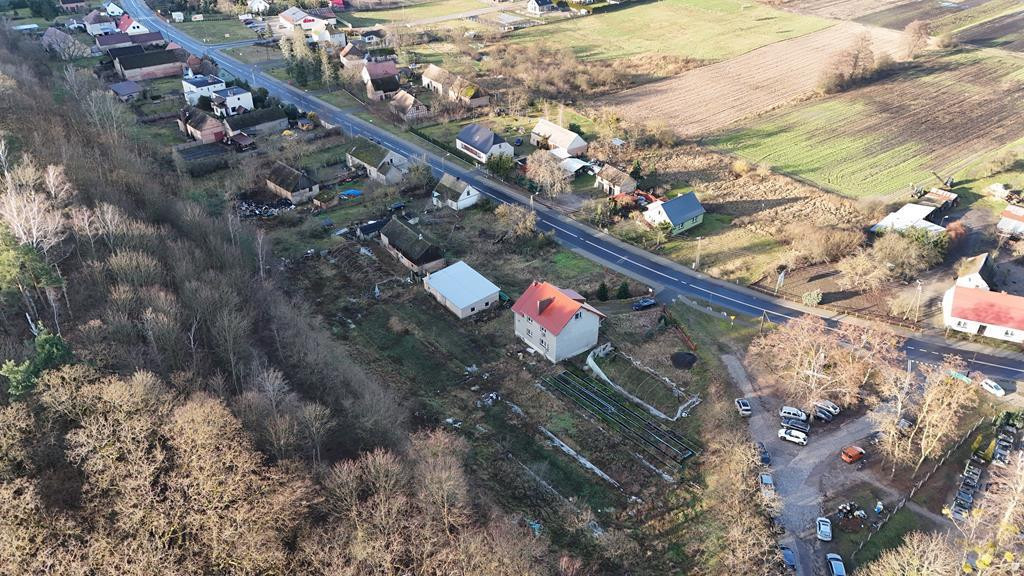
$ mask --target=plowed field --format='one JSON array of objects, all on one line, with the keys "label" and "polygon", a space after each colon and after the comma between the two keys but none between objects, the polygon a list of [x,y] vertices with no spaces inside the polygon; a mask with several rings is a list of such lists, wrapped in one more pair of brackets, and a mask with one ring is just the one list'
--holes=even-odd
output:
[{"label": "plowed field", "polygon": [[[717,131],[733,123],[805,98],[815,91],[822,73],[829,65],[832,55],[844,49],[868,29],[856,23],[843,22],[824,30],[766,46],[730,60],[698,68],[669,79],[624,91],[603,99],[600,104],[614,108],[619,116],[634,121],[664,121],[683,137],[695,137]],[[870,31],[876,53],[887,52],[895,56],[900,53],[903,42],[901,34],[890,30],[876,29]]]}]

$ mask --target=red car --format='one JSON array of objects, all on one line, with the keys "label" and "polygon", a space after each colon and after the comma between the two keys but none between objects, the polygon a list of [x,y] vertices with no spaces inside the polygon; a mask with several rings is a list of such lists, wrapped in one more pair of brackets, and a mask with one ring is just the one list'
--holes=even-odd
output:
[{"label": "red car", "polygon": [[842,460],[848,463],[854,463],[862,459],[865,454],[865,450],[858,446],[852,445],[844,448],[841,452],[841,456]]}]

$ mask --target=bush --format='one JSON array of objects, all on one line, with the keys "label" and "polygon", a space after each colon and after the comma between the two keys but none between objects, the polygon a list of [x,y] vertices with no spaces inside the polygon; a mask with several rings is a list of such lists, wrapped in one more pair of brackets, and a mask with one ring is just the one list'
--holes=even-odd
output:
[{"label": "bush", "polygon": [[752,171],[753,167],[750,162],[744,159],[737,159],[732,162],[731,167],[731,171],[737,176],[741,177],[746,175]]},{"label": "bush", "polygon": [[623,281],[619,286],[617,290],[616,297],[618,299],[627,299],[631,297],[630,288],[627,281]]},{"label": "bush", "polygon": [[596,292],[596,296],[599,301],[607,301],[609,298],[609,289],[606,283],[603,280],[599,285]]},{"label": "bush", "polygon": [[951,32],[945,32],[937,37],[936,41],[936,45],[940,48],[944,49],[948,49],[956,47],[958,43],[955,38]]},{"label": "bush", "polygon": [[802,296],[802,301],[804,305],[811,306],[816,306],[820,304],[824,295],[820,289],[816,289],[811,291],[805,292]]}]

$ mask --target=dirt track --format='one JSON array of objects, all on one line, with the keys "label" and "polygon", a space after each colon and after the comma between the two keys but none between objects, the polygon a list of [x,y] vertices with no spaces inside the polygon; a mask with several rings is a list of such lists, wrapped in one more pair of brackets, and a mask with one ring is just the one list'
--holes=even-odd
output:
[{"label": "dirt track", "polygon": [[599,104],[611,107],[621,117],[637,122],[665,121],[682,137],[695,137],[712,133],[740,120],[766,112],[793,101],[805,98],[813,93],[823,72],[829,65],[832,55],[849,45],[861,34],[868,32],[873,40],[875,53],[888,52],[894,56],[900,53],[903,41],[901,34],[894,31],[868,28],[852,22],[843,22],[815,33],[763,47],[736,58],[689,71],[667,80],[624,91],[601,100]]}]

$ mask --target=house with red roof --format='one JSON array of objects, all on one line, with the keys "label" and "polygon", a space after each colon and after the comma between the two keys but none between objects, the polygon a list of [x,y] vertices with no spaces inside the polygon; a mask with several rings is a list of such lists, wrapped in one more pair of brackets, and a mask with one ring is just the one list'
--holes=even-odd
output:
[{"label": "house with red roof", "polygon": [[957,283],[945,293],[942,304],[944,323],[947,328],[958,331],[1016,343],[1024,343],[1024,297]]},{"label": "house with red roof", "polygon": [[553,363],[575,356],[588,350],[597,344],[601,320],[606,316],[587,303],[583,296],[572,290],[559,288],[547,282],[534,281],[526,290],[513,306],[515,334],[528,345],[542,354]]},{"label": "house with red roof", "polygon": [[133,19],[127,14],[123,14],[118,22],[118,31],[131,35],[144,34],[149,32],[149,30],[141,24]]}]

